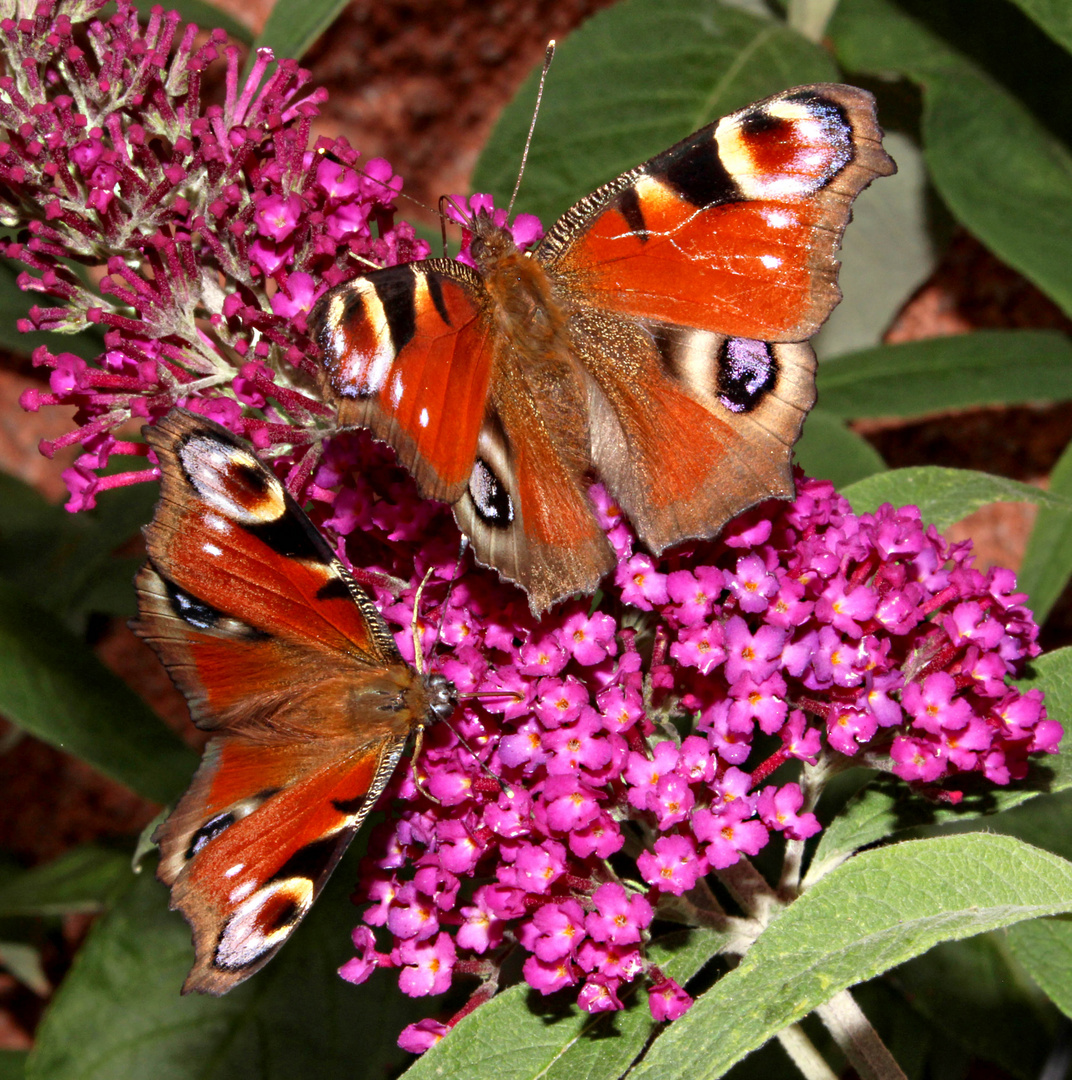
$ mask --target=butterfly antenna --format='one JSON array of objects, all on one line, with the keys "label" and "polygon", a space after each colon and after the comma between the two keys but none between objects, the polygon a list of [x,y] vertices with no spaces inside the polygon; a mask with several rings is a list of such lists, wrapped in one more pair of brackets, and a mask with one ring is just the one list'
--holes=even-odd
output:
[{"label": "butterfly antenna", "polygon": [[522,156],[520,167],[515,185],[507,210],[507,218],[511,217],[513,208],[523,177],[541,103],[547,74],[555,53],[556,42],[552,39],[547,46],[532,117]]},{"label": "butterfly antenna", "polygon": [[[448,721],[444,721],[449,729],[453,732],[458,741],[470,754],[478,766],[497,783],[505,794],[512,795],[510,787],[480,759],[475,750],[452,724]],[[478,696],[475,694],[465,694],[460,696],[465,698]]]},{"label": "butterfly antenna", "polygon": [[[415,594],[413,612],[411,619],[411,630],[414,647],[414,665],[418,673],[422,675],[425,673],[424,655],[421,640],[419,613],[423,592],[435,569],[430,567],[426,572]],[[433,645],[433,652],[438,640],[438,628],[436,641]]]},{"label": "butterfly antenna", "polygon": [[[430,567],[423,577],[414,597],[413,613],[411,619],[411,631],[414,649],[414,665],[418,673],[423,676],[425,670],[424,657],[421,640],[419,617],[420,606],[423,592],[435,569]],[[417,766],[423,744],[426,724],[422,724],[417,727],[414,742],[414,747],[410,762],[411,775],[417,791],[436,804],[441,806],[441,801],[426,787],[417,771]]]},{"label": "butterfly antenna", "polygon": [[423,724],[417,727],[414,743],[414,747],[410,762],[410,769],[412,778],[417,791],[436,804],[442,805],[441,801],[430,791],[417,771],[417,767],[423,745],[426,726]]}]

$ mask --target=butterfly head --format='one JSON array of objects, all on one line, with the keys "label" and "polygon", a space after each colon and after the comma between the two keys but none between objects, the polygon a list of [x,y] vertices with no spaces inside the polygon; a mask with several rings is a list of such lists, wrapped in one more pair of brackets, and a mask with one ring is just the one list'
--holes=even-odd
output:
[{"label": "butterfly head", "polygon": [[508,226],[497,224],[493,213],[482,208],[477,210],[469,224],[472,234],[468,250],[472,259],[479,268],[486,268],[517,252],[517,245]]},{"label": "butterfly head", "polygon": [[428,699],[428,711],[430,716],[436,720],[446,720],[453,714],[458,702],[457,694],[454,684],[444,676],[438,673],[433,673],[425,677],[425,686]]}]

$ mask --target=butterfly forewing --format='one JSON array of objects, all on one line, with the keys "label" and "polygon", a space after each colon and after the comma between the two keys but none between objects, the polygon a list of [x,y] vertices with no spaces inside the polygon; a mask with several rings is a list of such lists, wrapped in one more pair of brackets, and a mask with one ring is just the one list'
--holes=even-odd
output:
[{"label": "butterfly forewing", "polygon": [[875,176],[892,172],[892,164],[882,149],[871,96],[850,86],[819,85],[786,92],[723,118],[623,176],[572,208],[550,232],[537,253],[566,289],[576,288],[586,305],[637,319],[711,331],[722,335],[775,342],[799,342],[813,335],[838,301],[836,252],[855,197]]},{"label": "butterfly forewing", "polygon": [[182,911],[193,929],[196,962],[184,989],[222,994],[268,962],[303,917],[389,777],[410,733],[451,708],[453,691],[440,676],[423,677],[405,664],[378,612],[276,478],[242,441],[210,421],[176,409],[145,433],[161,465],[161,499],[146,535],[149,560],[136,577],[140,617],[131,625],[155,649],[188,701],[195,723],[215,733],[192,785],[155,836],[161,848],[160,879],[172,887],[172,906]]},{"label": "butterfly forewing", "polygon": [[453,503],[461,497],[472,471],[494,360],[489,344],[493,328],[485,290],[475,271],[453,260],[433,260],[388,268],[339,287],[324,298],[311,316],[324,357],[328,391],[340,401],[340,425],[368,427],[376,437],[392,443],[401,463],[414,473],[423,496]]}]

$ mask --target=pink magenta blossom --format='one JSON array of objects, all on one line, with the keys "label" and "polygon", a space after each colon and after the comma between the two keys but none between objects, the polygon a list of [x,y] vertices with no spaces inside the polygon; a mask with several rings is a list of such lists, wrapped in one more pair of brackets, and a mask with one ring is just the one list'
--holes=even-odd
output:
[{"label": "pink magenta blossom", "polygon": [[[88,21],[104,4],[89,0],[83,26],[46,3],[35,18],[0,24],[0,42],[26,79],[0,78],[0,200],[11,228],[0,252],[26,265],[19,285],[43,296],[21,328],[69,333],[96,326],[104,346],[95,361],[41,347],[33,361],[49,373],[49,386],[25,393],[24,407],[74,406],[74,429],[42,450],[78,444],[82,452],[67,476],[71,509],[89,508],[105,489],[155,477],[145,446],[119,430],[183,404],[250,439],[305,504],[342,558],[351,559],[411,663],[415,623],[423,665],[454,680],[462,700],[451,721],[428,729],[416,772],[403,762],[380,801],[395,812],[370,832],[357,893],[363,909],[342,977],[356,984],[391,971],[407,995],[439,994],[460,978],[478,980],[468,1009],[491,997],[504,971],[518,971],[540,993],[566,992],[592,1013],[622,1008],[622,994],[643,979],[655,1019],[678,1018],[692,1001],[648,956],[662,914],[706,924],[725,918],[704,878],[733,875],[775,835],[794,845],[818,833],[813,778],[856,764],[891,773],[924,794],[954,802],[972,772],[1000,785],[1025,777],[1031,754],[1055,752],[1062,734],[1036,690],[1023,694],[1010,683],[1037,652],[1037,629],[1008,570],[976,570],[969,544],[948,545],[912,506],[856,515],[829,483],[799,477],[795,501],[768,501],[730,522],[716,539],[690,541],[657,557],[641,549],[621,508],[598,483],[589,497],[618,560],[594,599],[574,599],[535,619],[522,592],[464,554],[449,508],[423,500],[390,449],[364,432],[330,434],[332,411],[316,392],[316,351],[304,317],[322,291],[368,268],[422,257],[426,248],[392,214],[401,182],[384,160],[364,160],[342,140],[309,142],[322,97],[297,65],[260,53],[242,84],[237,53],[219,33],[204,37],[156,9],[143,30],[129,5],[107,20]],[[542,235],[536,219],[508,217],[479,195],[452,209],[467,242],[472,213],[489,213],[526,248]],[[451,1024],[427,1020],[405,1029],[402,1044],[418,1053],[440,1039]],[[222,67],[223,105],[202,103],[202,76],[211,63]],[[70,270],[69,261],[100,269],[98,289]],[[100,470],[125,455],[135,466],[103,477]]]}]

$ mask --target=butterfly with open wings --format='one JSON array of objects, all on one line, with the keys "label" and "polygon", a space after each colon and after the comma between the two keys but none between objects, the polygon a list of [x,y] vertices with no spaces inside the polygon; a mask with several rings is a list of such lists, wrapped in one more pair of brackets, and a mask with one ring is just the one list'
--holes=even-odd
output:
[{"label": "butterfly with open wings", "polygon": [[175,409],[145,434],[160,464],[163,486],[154,518],[145,531],[149,558],[136,577],[139,615],[131,627],[153,647],[187,700],[194,723],[213,734],[191,786],[153,837],[162,850],[158,877],[171,888],[171,906],[182,912],[192,927],[196,961],[183,988],[221,995],[262,967],[285,942],[310,907],[389,779],[410,734],[455,708],[452,684],[438,674],[420,675],[403,660],[381,615],[282,485],[244,442],[212,421]]},{"label": "butterfly with open wings", "polygon": [[765,498],[792,496],[791,451],[814,399],[815,356],[808,342],[839,300],[836,253],[855,197],[873,178],[896,171],[882,147],[871,94],[847,85],[818,84],[785,91],[715,122],[582,199],[557,221],[531,256],[519,251],[507,230],[481,211],[470,222],[472,267],[444,257],[374,271],[327,292],[310,314],[310,327],[323,353],[324,388],[337,405],[339,427],[363,426],[392,446],[425,496],[450,503],[479,560],[523,587],[536,614],[572,593],[592,591],[615,560],[585,492],[593,477],[602,482],[655,554],[686,538],[714,536],[729,519]]}]

